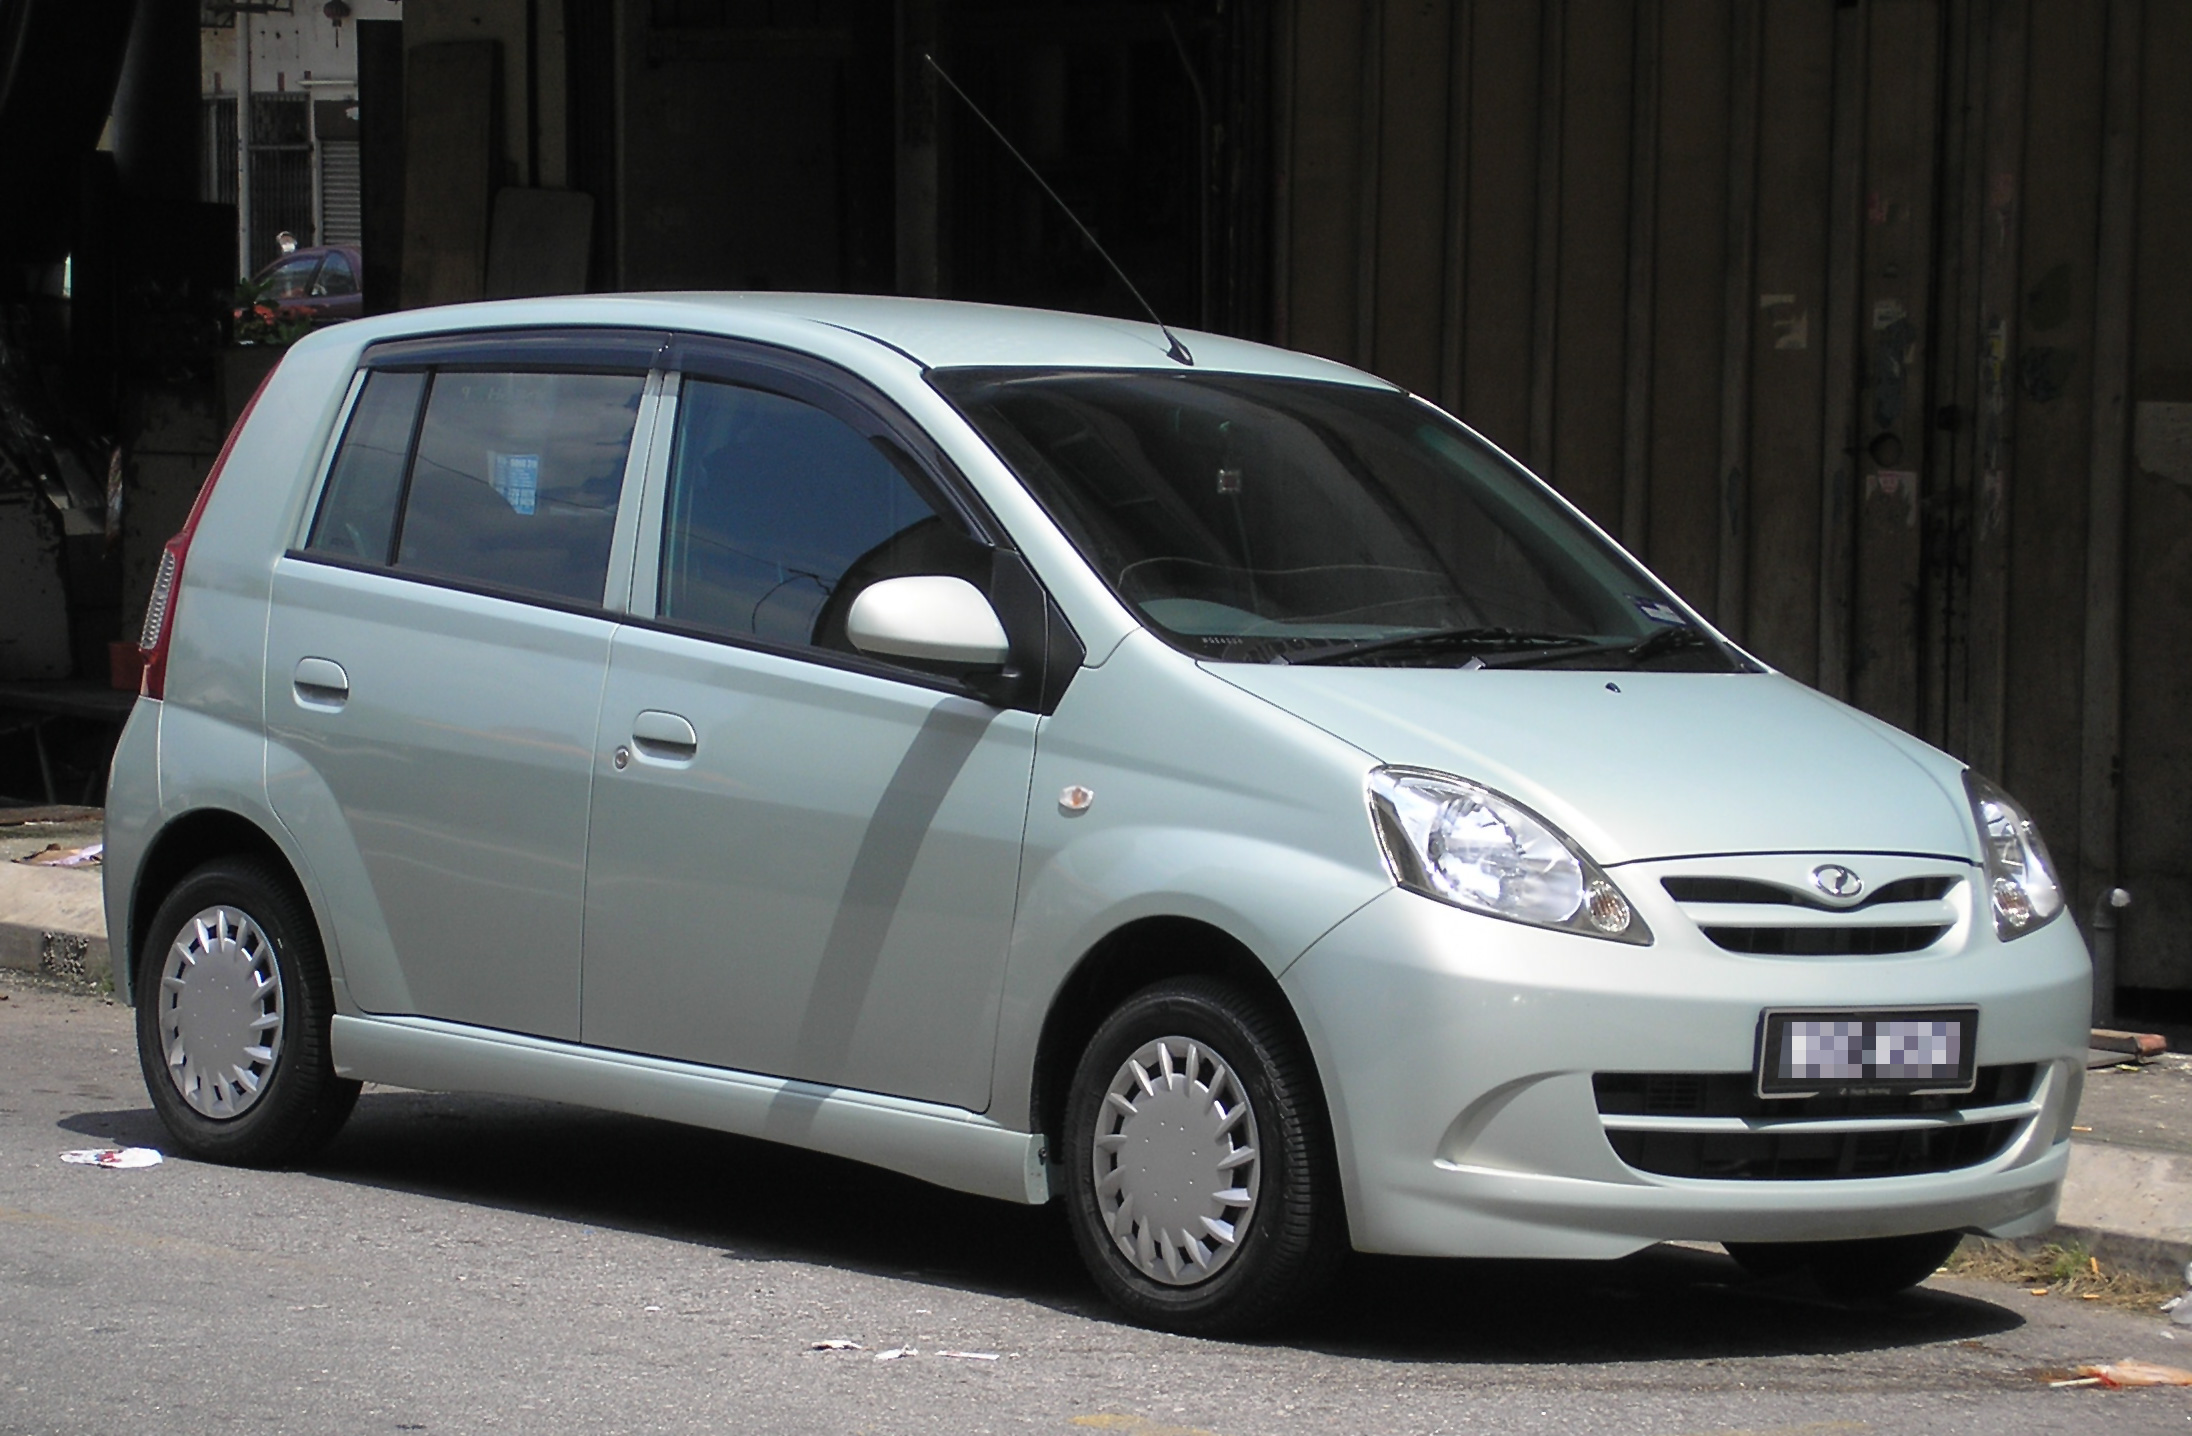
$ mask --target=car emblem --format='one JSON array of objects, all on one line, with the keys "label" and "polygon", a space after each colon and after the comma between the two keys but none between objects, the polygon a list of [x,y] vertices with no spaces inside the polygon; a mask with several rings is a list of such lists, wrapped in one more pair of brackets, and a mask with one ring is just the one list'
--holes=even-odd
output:
[{"label": "car emblem", "polygon": [[1825,864],[1813,869],[1810,875],[1813,883],[1822,893],[1834,899],[1843,900],[1853,899],[1863,891],[1864,882],[1852,869],[1836,864]]}]

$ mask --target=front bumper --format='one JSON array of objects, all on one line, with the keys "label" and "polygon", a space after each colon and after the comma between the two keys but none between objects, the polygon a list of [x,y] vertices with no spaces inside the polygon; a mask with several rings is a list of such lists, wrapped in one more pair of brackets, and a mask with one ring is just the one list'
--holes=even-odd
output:
[{"label": "front bumper", "polygon": [[[1332,1114],[1353,1240],[1359,1250],[1411,1255],[1610,1258],[1662,1240],[1749,1241],[1829,1240],[1955,1229],[2008,1237],[2034,1234],[2052,1225],[2082,1079],[2089,1010],[2090,959],[2067,918],[2005,945],[1967,914],[1945,939],[1924,951],[1888,957],[1760,957],[1721,950],[1640,872],[1619,878],[1654,930],[1655,944],[1639,948],[1491,920],[1397,889],[1373,900],[1321,939],[1281,978],[1312,1046]],[[1707,1178],[1656,1174],[1624,1164],[1609,1140],[1592,1079],[1595,1073],[1749,1073],[1762,1009],[1823,1008],[1978,1006],[1978,1065],[2035,1064],[2029,1097],[1985,1112],[2009,1137],[1975,1164],[1914,1174],[1822,1179]],[[1953,1126],[1982,1116],[1952,1111],[1916,1119],[1844,1120],[1840,1129]],[[1717,1118],[1719,1128],[1792,1130],[1787,1123]]]}]

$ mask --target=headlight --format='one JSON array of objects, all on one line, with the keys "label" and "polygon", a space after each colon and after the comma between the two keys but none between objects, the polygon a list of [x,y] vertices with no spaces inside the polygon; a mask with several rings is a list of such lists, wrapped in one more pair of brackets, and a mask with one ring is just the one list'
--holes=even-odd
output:
[{"label": "headlight", "polygon": [[1394,879],[1405,887],[1478,913],[1532,925],[1642,945],[1652,942],[1651,932],[1613,882],[1571,841],[1549,822],[1501,794],[1465,780],[1418,770],[1383,767],[1369,777],[1369,800],[1375,829]]},{"label": "headlight", "polygon": [[1998,937],[2006,941],[2042,927],[2062,910],[2065,901],[2049,855],[2034,822],[2018,803],[1989,780],[1967,769],[1963,778],[1981,837],[1992,912]]}]

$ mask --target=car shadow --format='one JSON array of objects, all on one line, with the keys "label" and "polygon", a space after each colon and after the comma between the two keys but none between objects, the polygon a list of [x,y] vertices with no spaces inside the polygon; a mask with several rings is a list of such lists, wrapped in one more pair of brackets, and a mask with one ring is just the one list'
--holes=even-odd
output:
[{"label": "car shadow", "polygon": [[[526,1099],[369,1088],[343,1132],[303,1170],[319,1178],[697,1245],[740,1261],[797,1261],[1017,1300],[1102,1322],[1119,1319],[1084,1274],[1058,1204],[1036,1209],[966,1195],[842,1159],[680,1125]],[[1478,1364],[1586,1364],[1855,1353],[1985,1337],[2020,1327],[2024,1320],[2000,1304],[1928,1287],[1867,1307],[1831,1302],[1794,1284],[1752,1281],[1720,1252],[1659,1245],[1614,1262],[1435,1260],[1353,1256],[1315,1310],[1261,1342],[1368,1360]],[[167,1132],[149,1108],[85,1113],[61,1121],[66,1130],[120,1144],[168,1146]]]}]

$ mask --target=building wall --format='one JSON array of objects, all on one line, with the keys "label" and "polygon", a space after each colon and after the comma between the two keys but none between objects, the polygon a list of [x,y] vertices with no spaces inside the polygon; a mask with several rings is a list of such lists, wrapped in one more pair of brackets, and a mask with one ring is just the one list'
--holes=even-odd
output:
[{"label": "building wall", "polygon": [[[252,45],[252,88],[257,91],[282,91],[298,88],[305,80],[355,80],[357,73],[355,24],[360,20],[401,20],[405,8],[401,0],[347,0],[352,13],[337,27],[316,3],[299,4],[293,14],[270,13],[236,17],[236,23],[248,22]],[[233,23],[201,32],[201,93],[234,93],[243,87],[239,33]]]},{"label": "building wall", "polygon": [[565,83],[565,6],[562,0],[412,0],[403,10],[406,49],[452,42],[490,40],[499,45],[503,184],[535,188],[561,188],[566,184]]},{"label": "building wall", "polygon": [[2174,658],[2192,639],[2192,217],[2192,7],[2152,0],[1285,0],[1276,57],[1280,185],[1275,316],[1282,341],[1365,365],[1443,402],[1551,479],[1725,628],[1775,665],[1971,760],[2032,805],[2084,908],[2115,882],[2132,889],[2118,979],[2129,987],[2192,990],[2192,729],[2182,722],[2192,682]]},{"label": "building wall", "polygon": [[249,213],[239,213],[238,273],[254,272],[277,256],[273,235],[285,229],[307,243],[358,242],[359,21],[401,20],[401,0],[349,0],[351,13],[338,24],[315,5],[290,14],[237,12],[221,25],[201,29],[199,51],[201,85],[200,194],[209,201],[235,205],[239,200],[238,99],[248,83],[258,115],[251,127],[253,152]]}]

